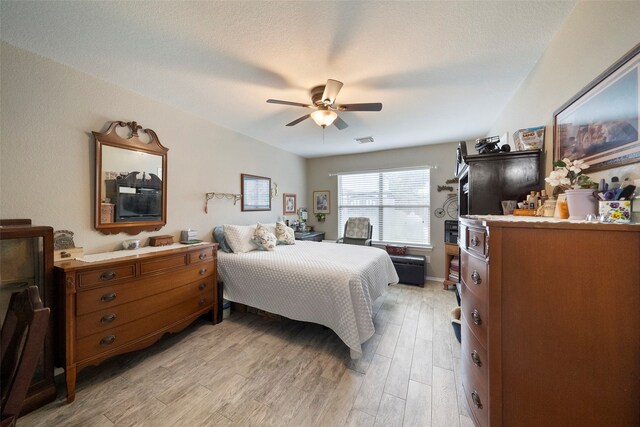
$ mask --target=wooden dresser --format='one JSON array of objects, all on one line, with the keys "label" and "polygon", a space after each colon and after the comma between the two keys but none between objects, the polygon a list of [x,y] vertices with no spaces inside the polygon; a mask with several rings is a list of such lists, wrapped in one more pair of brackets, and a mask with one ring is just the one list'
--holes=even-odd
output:
[{"label": "wooden dresser", "polygon": [[58,357],[59,363],[66,368],[67,402],[72,402],[75,397],[76,374],[85,367],[98,364],[113,356],[147,347],[156,341],[165,333],[180,331],[201,315],[212,310],[214,322],[217,317],[218,304],[216,272],[217,244],[203,244],[98,262],[64,261],[55,264],[55,273],[59,291],[59,307],[58,318],[60,342]]},{"label": "wooden dresser", "polygon": [[460,227],[462,299],[462,342],[461,365],[463,387],[475,424],[481,426],[636,426],[640,420],[640,225],[599,224],[539,221],[511,221],[492,217],[462,217]]}]

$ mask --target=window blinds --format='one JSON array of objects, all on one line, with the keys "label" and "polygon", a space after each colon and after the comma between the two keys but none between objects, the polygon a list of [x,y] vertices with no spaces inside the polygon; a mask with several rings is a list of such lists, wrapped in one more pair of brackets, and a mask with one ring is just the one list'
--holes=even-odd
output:
[{"label": "window blinds", "polygon": [[349,217],[369,217],[373,227],[373,240],[379,242],[418,245],[430,245],[430,168],[417,168],[411,169],[342,174],[338,175],[338,204],[339,236],[343,235],[345,223]]}]

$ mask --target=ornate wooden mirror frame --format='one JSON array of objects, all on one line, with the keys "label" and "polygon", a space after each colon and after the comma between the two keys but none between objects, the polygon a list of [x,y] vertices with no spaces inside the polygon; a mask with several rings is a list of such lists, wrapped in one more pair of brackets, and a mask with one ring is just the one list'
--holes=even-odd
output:
[{"label": "ornate wooden mirror frame", "polygon": [[[150,129],[144,129],[135,122],[113,121],[106,132],[92,132],[95,137],[95,229],[105,234],[116,234],[122,232],[132,235],[145,231],[158,231],[167,223],[167,148],[161,145],[155,132]],[[129,134],[127,138],[122,137],[115,131],[119,127],[126,127]],[[149,141],[142,140],[138,134],[139,129],[147,136]]]}]

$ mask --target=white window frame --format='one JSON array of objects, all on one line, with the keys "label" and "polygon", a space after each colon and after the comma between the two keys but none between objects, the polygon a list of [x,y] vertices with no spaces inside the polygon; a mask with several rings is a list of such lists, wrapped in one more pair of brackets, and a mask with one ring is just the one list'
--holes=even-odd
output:
[{"label": "white window frame", "polygon": [[385,231],[374,227],[372,239],[374,244],[396,244],[419,248],[432,248],[432,238],[431,225],[432,219],[430,206],[431,202],[431,193],[430,189],[431,171],[429,166],[414,167],[391,169],[386,169],[337,173],[338,179],[337,187],[338,189],[337,199],[338,221],[338,235],[342,236],[344,229],[344,224],[347,218],[342,218],[342,208],[357,208],[360,206],[371,209],[372,205],[368,203],[361,205],[342,205],[342,177],[348,175],[359,175],[377,173],[379,182],[379,200],[383,200],[382,195],[384,193],[389,194],[388,190],[384,192],[382,178],[384,173],[389,172],[411,171],[422,170],[427,172],[427,182],[425,183],[427,198],[424,204],[398,205],[382,205],[373,204],[378,208],[379,214],[379,228],[384,226],[383,212],[385,208],[410,208],[415,207],[425,209],[428,216],[429,225],[426,229],[426,243],[405,242],[401,241],[380,240],[376,239]]}]

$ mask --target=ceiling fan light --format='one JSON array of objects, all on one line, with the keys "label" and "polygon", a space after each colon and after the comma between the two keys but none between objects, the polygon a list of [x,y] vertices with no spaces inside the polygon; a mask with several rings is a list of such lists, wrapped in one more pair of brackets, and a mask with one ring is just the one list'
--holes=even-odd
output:
[{"label": "ceiling fan light", "polygon": [[329,110],[317,110],[311,113],[311,117],[318,126],[325,127],[330,125],[336,120],[337,116],[336,112]]}]

